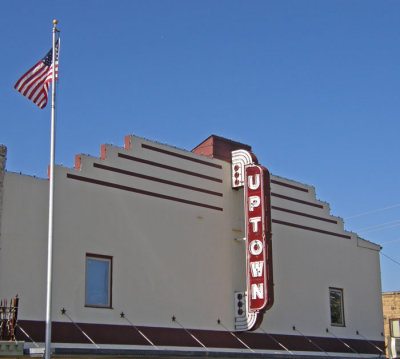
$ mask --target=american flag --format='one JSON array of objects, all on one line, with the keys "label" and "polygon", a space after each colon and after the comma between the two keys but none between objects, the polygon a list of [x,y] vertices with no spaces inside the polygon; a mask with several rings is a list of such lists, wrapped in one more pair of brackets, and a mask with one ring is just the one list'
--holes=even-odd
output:
[{"label": "american flag", "polygon": [[[42,109],[47,106],[48,93],[50,82],[52,82],[53,71],[52,60],[52,48],[46,55],[46,56],[24,74],[17,82],[14,87],[18,91]],[[55,46],[55,67],[56,69],[55,76],[58,80],[58,69],[59,47],[60,39],[58,39]]]}]

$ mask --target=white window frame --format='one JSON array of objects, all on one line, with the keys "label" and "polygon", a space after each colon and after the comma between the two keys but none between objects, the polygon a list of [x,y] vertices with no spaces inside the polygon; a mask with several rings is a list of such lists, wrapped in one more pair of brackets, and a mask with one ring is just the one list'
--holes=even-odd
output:
[{"label": "white window frame", "polygon": [[[398,318],[391,318],[390,320],[389,318],[390,335],[391,337],[396,338],[400,338],[400,319]],[[395,324],[397,328],[394,327]]]}]

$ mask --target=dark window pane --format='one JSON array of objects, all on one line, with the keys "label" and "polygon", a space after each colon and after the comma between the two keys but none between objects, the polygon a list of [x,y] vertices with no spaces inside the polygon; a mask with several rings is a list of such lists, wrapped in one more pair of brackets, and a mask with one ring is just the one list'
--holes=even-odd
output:
[{"label": "dark window pane", "polygon": [[109,301],[110,265],[110,261],[101,259],[89,258],[88,256],[86,266],[86,305],[90,305],[97,306],[107,307],[110,305]]},{"label": "dark window pane", "polygon": [[331,324],[335,325],[339,325],[344,326],[343,311],[342,290],[332,289],[330,289],[330,302],[331,320]]}]

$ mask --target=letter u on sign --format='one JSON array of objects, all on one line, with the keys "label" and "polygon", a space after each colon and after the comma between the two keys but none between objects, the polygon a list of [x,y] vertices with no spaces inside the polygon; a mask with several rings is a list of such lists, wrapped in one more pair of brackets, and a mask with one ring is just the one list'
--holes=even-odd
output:
[{"label": "letter u on sign", "polygon": [[248,179],[248,185],[249,189],[253,190],[257,190],[259,188],[260,184],[260,175],[258,174],[254,174],[256,175],[249,176]]}]

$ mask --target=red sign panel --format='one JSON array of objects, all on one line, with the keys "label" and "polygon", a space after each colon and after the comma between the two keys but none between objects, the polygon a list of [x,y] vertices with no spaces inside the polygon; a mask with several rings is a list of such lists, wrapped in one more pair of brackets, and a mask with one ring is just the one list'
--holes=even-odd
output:
[{"label": "red sign panel", "polygon": [[245,201],[247,252],[247,275],[248,313],[259,312],[272,304],[272,269],[270,241],[271,237],[270,195],[269,186],[270,181],[268,172],[264,167],[257,165],[247,165],[245,168]]}]

